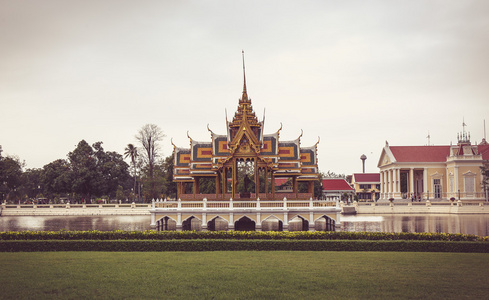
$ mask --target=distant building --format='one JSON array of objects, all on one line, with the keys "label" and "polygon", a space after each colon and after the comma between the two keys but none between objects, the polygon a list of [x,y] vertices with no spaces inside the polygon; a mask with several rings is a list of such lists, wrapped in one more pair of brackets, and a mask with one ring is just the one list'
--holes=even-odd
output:
[{"label": "distant building", "polygon": [[355,173],[352,177],[352,184],[358,198],[358,201],[375,201],[379,199],[381,190],[380,183],[380,173]]},{"label": "distant building", "polygon": [[470,141],[470,134],[465,132],[458,134],[458,145],[434,146],[391,146],[386,142],[377,165],[380,169],[381,199],[408,199],[413,198],[417,200],[438,199],[448,199],[452,198],[464,200],[480,200],[485,198],[481,171],[484,161],[489,161],[489,144],[484,140],[478,145],[472,145]]},{"label": "distant building", "polygon": [[348,183],[345,179],[341,178],[330,178],[328,179],[323,179],[322,183],[323,187],[323,197],[327,200],[341,200],[343,195],[346,193],[349,199],[352,199],[355,191]]}]

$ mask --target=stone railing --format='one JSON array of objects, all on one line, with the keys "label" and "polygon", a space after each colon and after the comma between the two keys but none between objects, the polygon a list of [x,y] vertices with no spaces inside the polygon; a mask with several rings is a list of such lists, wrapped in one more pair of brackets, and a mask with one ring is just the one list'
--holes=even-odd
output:
[{"label": "stone railing", "polygon": [[149,214],[149,209],[152,209],[152,204],[144,203],[105,204],[69,204],[71,203],[63,204],[8,204],[4,203],[0,206],[2,215],[9,216],[17,216],[24,215],[22,216],[49,215],[140,215]]},{"label": "stone railing", "polygon": [[162,200],[159,199],[152,202],[152,209],[160,209],[158,208],[167,209],[233,209],[245,208],[268,209],[274,209],[278,208],[282,209],[301,208],[308,208],[312,209],[330,207],[338,207],[339,203],[335,201],[319,200],[287,200],[287,198],[283,198],[282,200],[260,200],[259,198],[256,200],[250,200],[242,201],[230,199],[226,201],[212,200],[208,200],[205,198],[201,201],[183,201],[180,199],[176,201]]},{"label": "stone railing", "polygon": [[429,200],[419,202],[381,202],[359,203],[354,202],[353,206],[355,206],[357,213],[362,214],[400,214],[421,213],[419,214],[428,213],[442,213],[449,214],[453,213],[458,214],[484,214],[489,213],[487,206],[489,203],[485,202],[466,202],[459,200],[444,202],[433,202]]},{"label": "stone railing", "polygon": [[[301,200],[308,200],[313,196],[312,193],[302,193],[280,192],[276,192],[274,199],[271,193],[259,193],[258,198],[266,200],[280,200],[284,198],[290,199]],[[185,200],[201,200],[206,199],[210,201],[221,200],[225,201],[231,198],[233,194],[213,194],[180,194],[178,199]],[[255,201],[256,198],[256,193],[250,193],[250,198]],[[240,194],[236,192],[234,200],[240,199]]]}]

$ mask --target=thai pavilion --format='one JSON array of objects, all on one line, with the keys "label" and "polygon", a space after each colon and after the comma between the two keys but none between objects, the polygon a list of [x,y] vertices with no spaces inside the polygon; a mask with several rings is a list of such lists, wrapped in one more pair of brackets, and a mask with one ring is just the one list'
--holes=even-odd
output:
[{"label": "thai pavilion", "polygon": [[[330,230],[334,230],[339,224],[340,209],[337,202],[314,200],[314,182],[318,180],[317,143],[309,147],[301,147],[301,134],[297,139],[290,141],[280,141],[281,126],[274,134],[264,134],[264,117],[260,122],[253,111],[251,100],[247,95],[245,74],[242,94],[237,110],[231,122],[226,119],[226,134],[217,134],[208,128],[211,137],[209,142],[196,141],[189,136],[189,148],[174,147],[174,162],[173,179],[177,184],[177,201],[156,201],[151,212],[151,226],[159,230]],[[286,178],[291,184],[292,188],[284,192],[277,192],[275,186],[276,178]],[[205,193],[201,193],[203,183],[206,187]],[[209,185],[213,186],[213,192],[209,193]]]}]

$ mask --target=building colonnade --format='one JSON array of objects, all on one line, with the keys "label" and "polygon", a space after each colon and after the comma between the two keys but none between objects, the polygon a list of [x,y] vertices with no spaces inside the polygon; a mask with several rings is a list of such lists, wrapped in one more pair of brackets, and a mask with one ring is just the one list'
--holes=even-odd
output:
[{"label": "building colonnade", "polygon": [[386,200],[391,198],[398,199],[405,199],[413,197],[416,199],[426,199],[429,197],[428,178],[428,173],[427,168],[403,168],[397,167],[380,171],[381,187],[381,194],[380,199],[384,199]]}]

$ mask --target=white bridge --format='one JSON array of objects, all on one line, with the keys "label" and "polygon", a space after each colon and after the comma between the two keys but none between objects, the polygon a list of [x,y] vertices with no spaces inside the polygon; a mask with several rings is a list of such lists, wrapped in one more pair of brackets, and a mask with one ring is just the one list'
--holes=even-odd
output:
[{"label": "white bridge", "polygon": [[315,200],[284,200],[271,200],[261,201],[260,199],[235,201],[231,199],[227,201],[209,201],[205,199],[198,201],[160,201],[153,201],[151,211],[151,228],[159,230],[254,230],[258,231],[265,230],[287,231],[306,230],[325,230],[330,231],[341,225],[340,218],[341,210],[337,201]]}]

